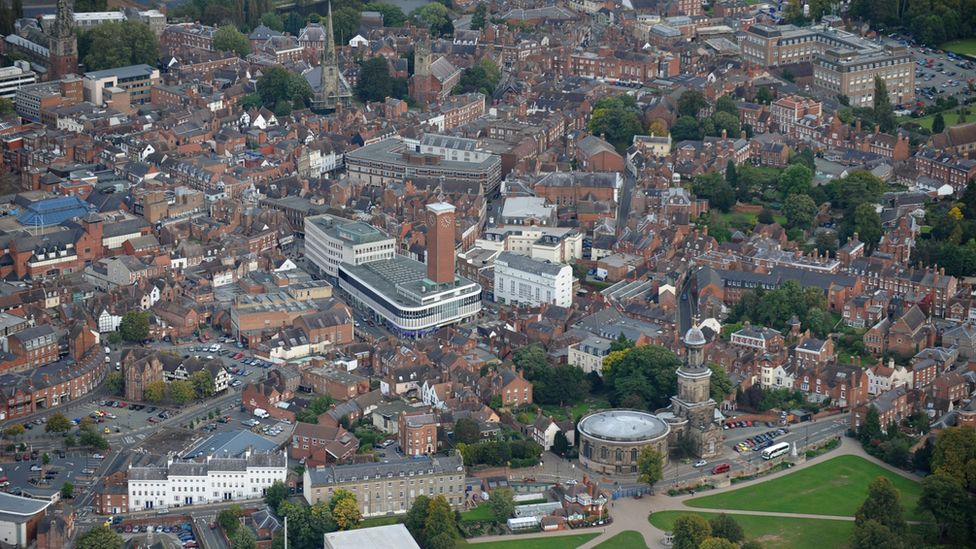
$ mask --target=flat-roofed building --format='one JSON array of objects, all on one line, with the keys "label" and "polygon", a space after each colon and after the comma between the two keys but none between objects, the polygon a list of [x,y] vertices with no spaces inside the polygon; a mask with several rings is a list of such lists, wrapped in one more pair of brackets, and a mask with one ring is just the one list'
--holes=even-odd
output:
[{"label": "flat-roofed building", "polygon": [[539,305],[545,303],[565,307],[571,307],[573,298],[573,283],[574,279],[571,266],[532,258],[508,252],[503,252],[495,259],[494,292],[495,301],[513,305]]},{"label": "flat-roofed building", "polygon": [[390,137],[347,153],[345,158],[348,175],[354,182],[370,185],[381,185],[413,179],[437,180],[444,178],[459,182],[481,183],[487,195],[497,189],[501,180],[501,157],[481,149],[476,140],[428,134],[418,141],[409,140],[399,137]]},{"label": "flat-roofed building", "polygon": [[151,101],[151,88],[160,83],[160,74],[159,70],[148,65],[142,64],[85,73],[84,82],[85,99],[97,105],[102,105],[105,99],[105,89],[116,87],[128,92],[131,104],[143,104]]},{"label": "flat-roofed building", "polygon": [[375,261],[392,259],[396,253],[396,243],[394,238],[377,228],[363,222],[346,220],[328,215],[305,217],[304,222],[306,236],[305,245],[307,258],[324,274],[334,280],[338,275],[339,263],[358,265]]}]

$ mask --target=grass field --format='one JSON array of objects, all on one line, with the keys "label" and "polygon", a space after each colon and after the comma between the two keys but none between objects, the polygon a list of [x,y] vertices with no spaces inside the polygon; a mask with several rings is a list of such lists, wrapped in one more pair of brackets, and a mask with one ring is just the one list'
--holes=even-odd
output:
[{"label": "grass field", "polygon": [[[847,547],[854,525],[853,521],[782,518],[750,515],[737,515],[729,513],[739,523],[748,539],[758,539],[764,548],[771,549],[787,548],[794,549],[834,549]],[[661,530],[670,531],[677,517],[688,514],[698,514],[707,519],[714,517],[715,513],[692,513],[681,511],[663,511],[652,514],[649,518],[650,523]]]},{"label": "grass field", "polygon": [[482,504],[475,508],[467,511],[461,512],[461,522],[467,522],[490,521],[495,519],[490,507],[486,504]]},{"label": "grass field", "polygon": [[[731,230],[740,229],[752,229],[758,222],[758,213],[739,212],[733,211],[726,213],[722,213],[716,210],[712,214],[718,216]],[[784,215],[774,214],[773,218],[775,222],[785,226],[787,221]]]},{"label": "grass field", "polygon": [[966,39],[962,40],[957,40],[945,43],[940,48],[946,51],[951,51],[959,54],[972,55],[976,55],[976,39]]},{"label": "grass field", "polygon": [[866,497],[868,484],[878,476],[888,477],[899,491],[906,518],[917,520],[917,504],[921,489],[919,483],[907,479],[857,456],[840,456],[811,467],[768,481],[731,491],[692,499],[686,502],[691,507],[722,509],[853,516]]},{"label": "grass field", "polygon": [[598,533],[545,537],[537,538],[517,539],[502,541],[495,541],[483,543],[469,543],[468,546],[480,549],[564,549],[575,548],[585,543],[598,536]]},{"label": "grass field", "polygon": [[388,525],[394,524],[398,523],[401,517],[399,516],[383,516],[385,517],[366,518],[361,523],[361,528],[365,528]]},{"label": "grass field", "polygon": [[595,549],[646,549],[646,545],[642,535],[638,532],[634,531],[624,531],[597,545]]},{"label": "grass field", "polygon": [[[899,124],[915,123],[927,129],[931,130],[935,115],[935,114],[917,118],[907,117],[899,117],[897,120]],[[944,112],[943,117],[946,127],[954,126],[958,124],[976,121],[976,117],[972,115],[966,118],[966,121],[960,123],[958,113],[954,111],[949,112]]]}]

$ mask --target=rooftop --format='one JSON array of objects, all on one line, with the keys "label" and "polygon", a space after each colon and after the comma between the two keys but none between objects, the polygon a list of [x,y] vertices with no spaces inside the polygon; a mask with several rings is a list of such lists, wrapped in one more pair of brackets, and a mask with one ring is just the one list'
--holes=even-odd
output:
[{"label": "rooftop", "polygon": [[583,433],[592,437],[612,441],[645,441],[665,436],[670,432],[670,427],[665,421],[654,415],[647,412],[636,410],[614,409],[597,412],[586,416],[579,422],[578,429]]},{"label": "rooftop", "polygon": [[365,547],[384,547],[402,549],[421,549],[403,524],[393,524],[355,530],[333,532],[325,534],[325,549],[359,549]]}]

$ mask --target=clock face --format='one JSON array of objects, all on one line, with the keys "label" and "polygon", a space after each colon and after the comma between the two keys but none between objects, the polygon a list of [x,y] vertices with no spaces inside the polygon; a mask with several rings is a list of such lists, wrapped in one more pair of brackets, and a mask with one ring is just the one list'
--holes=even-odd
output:
[{"label": "clock face", "polygon": [[444,227],[449,227],[451,224],[451,219],[447,216],[443,216],[441,219],[441,225]]},{"label": "clock face", "polygon": [[433,227],[436,223],[436,217],[437,216],[432,213],[428,215],[428,225]]}]

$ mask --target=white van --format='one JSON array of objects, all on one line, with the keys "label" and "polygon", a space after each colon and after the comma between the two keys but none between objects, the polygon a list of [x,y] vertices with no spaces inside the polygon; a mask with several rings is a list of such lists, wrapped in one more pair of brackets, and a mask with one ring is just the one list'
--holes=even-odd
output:
[{"label": "white van", "polygon": [[253,413],[254,416],[263,419],[270,417],[270,414],[265,410],[260,408],[256,408]]}]

